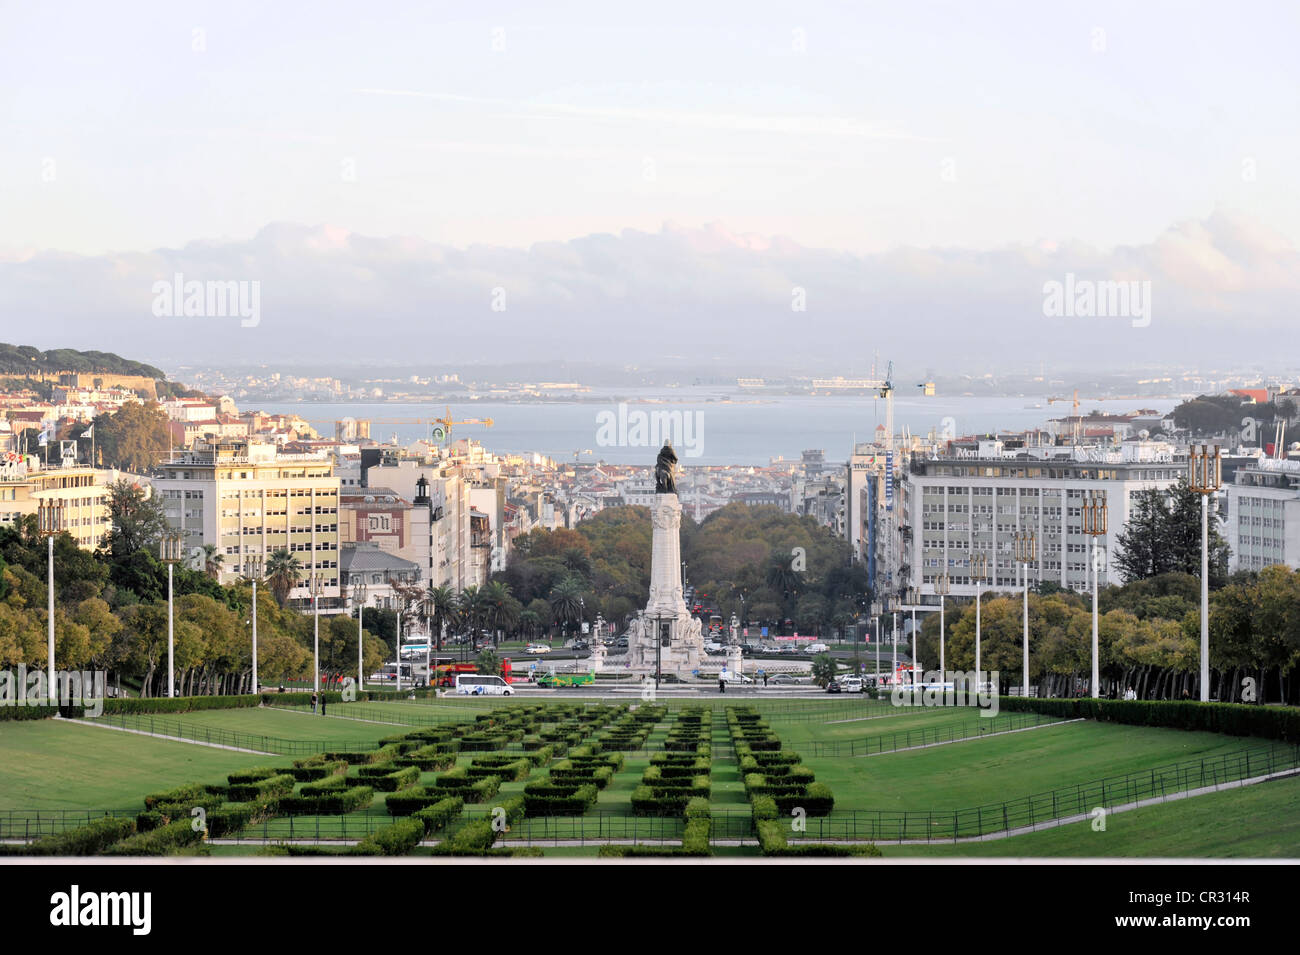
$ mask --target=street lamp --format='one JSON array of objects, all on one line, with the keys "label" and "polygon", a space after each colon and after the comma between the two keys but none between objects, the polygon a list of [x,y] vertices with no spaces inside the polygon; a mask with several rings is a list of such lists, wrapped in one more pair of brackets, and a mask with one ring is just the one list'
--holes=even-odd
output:
[{"label": "street lamp", "polygon": [[939,650],[939,668],[941,675],[941,682],[946,681],[946,677],[942,676],[945,672],[945,636],[946,630],[945,609],[946,597],[950,592],[950,578],[946,570],[941,574],[936,576],[933,585],[934,592],[940,597],[940,627]]},{"label": "street lamp", "polygon": [[1023,695],[1029,696],[1029,632],[1028,611],[1029,565],[1037,560],[1036,534],[1032,532],[1017,532],[1014,536],[1014,549],[1015,559],[1023,568],[1024,579],[1023,594],[1023,658],[1022,687]]},{"label": "street lamp", "polygon": [[914,686],[916,682],[916,673],[919,668],[919,652],[916,616],[916,607],[920,600],[920,594],[917,587],[909,587],[907,591],[907,600],[911,613],[911,640],[910,644],[913,661],[912,665],[911,682]]},{"label": "street lamp", "polygon": [[313,573],[310,578],[310,587],[312,596],[314,623],[314,690],[318,707],[321,703],[320,692],[319,639],[319,592],[323,584],[324,576],[318,573]]},{"label": "street lamp", "polygon": [[977,608],[975,634],[975,668],[977,676],[977,680],[981,679],[981,607],[982,585],[988,578],[988,556],[983,553],[976,553],[971,555],[969,562],[970,578],[975,587]]},{"label": "street lamp", "polygon": [[173,569],[176,562],[181,559],[182,537],[178,532],[170,532],[160,537],[160,558],[167,564],[168,572],[168,697],[172,699],[175,695],[174,680],[174,610],[173,587]]},{"label": "street lamp", "polygon": [[357,685],[358,693],[363,689],[364,682],[363,631],[364,612],[367,596],[367,589],[363,575],[361,581],[354,590],[353,601],[358,613],[358,681]]},{"label": "street lamp", "polygon": [[246,571],[252,583],[252,612],[251,617],[252,639],[252,688],[254,694],[258,693],[260,685],[258,676],[257,653],[257,587],[261,570],[262,558],[258,556],[249,556],[245,558],[246,566]]},{"label": "street lamp", "polygon": [[892,616],[892,679],[896,682],[898,678],[897,657],[898,629],[897,613],[899,605],[898,598],[894,595],[888,596],[888,611]]},{"label": "street lamp", "polygon": [[1083,526],[1083,533],[1092,537],[1092,564],[1093,578],[1092,601],[1091,664],[1091,697],[1097,700],[1100,695],[1099,668],[1099,641],[1098,602],[1100,560],[1101,556],[1098,545],[1098,538],[1107,533],[1108,513],[1108,506],[1105,494],[1099,491],[1092,491],[1087,494],[1082,508]]},{"label": "street lamp", "polygon": [[1209,556],[1208,519],[1209,496],[1221,488],[1221,450],[1219,445],[1214,446],[1212,458],[1208,445],[1201,445],[1199,452],[1194,444],[1189,451],[1189,487],[1195,492],[1201,494],[1202,505],[1201,606],[1200,614],[1201,632],[1200,701],[1209,702],[1209,617],[1208,602]]}]

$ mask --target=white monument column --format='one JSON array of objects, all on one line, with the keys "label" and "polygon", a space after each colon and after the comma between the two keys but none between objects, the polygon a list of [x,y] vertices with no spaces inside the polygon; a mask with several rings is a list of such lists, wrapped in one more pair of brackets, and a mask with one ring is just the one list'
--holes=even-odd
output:
[{"label": "white monument column", "polygon": [[[681,571],[680,540],[681,504],[676,493],[658,493],[651,509],[653,534],[652,547],[651,583],[648,604],[630,634],[629,656],[631,668],[654,671],[657,658],[663,672],[688,671],[698,666],[703,654],[703,635],[699,621],[692,617],[684,601]],[[656,643],[660,638],[660,626],[668,626],[669,644],[657,648]]]}]

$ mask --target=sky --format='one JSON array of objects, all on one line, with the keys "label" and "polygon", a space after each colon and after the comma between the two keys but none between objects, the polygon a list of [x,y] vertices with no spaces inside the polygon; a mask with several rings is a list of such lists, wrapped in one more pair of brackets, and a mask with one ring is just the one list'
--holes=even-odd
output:
[{"label": "sky", "polygon": [[[1027,359],[1043,358],[1059,328],[1041,323],[1044,283],[1080,277],[1152,281],[1151,324],[1101,330],[1098,342],[1197,354],[1233,330],[1283,328],[1296,302],[1300,150],[1300,7],[1287,3],[1050,3],[696,4],[0,3],[0,314],[7,341],[90,348],[138,332],[137,357],[192,361],[196,345],[223,359],[253,349],[291,349],[314,316],[340,335],[382,316],[399,335],[434,329],[447,357],[466,357],[486,345],[464,326],[491,318],[522,355],[562,354],[595,333],[594,353],[623,354],[646,322],[701,335],[700,345],[758,352],[783,335],[808,353],[864,334],[891,348],[938,347],[937,359],[990,361],[986,339],[1014,338]],[[151,285],[181,270],[186,280],[260,282],[262,309],[256,326],[153,315]],[[897,334],[909,325],[954,331],[941,344]],[[807,312],[790,312],[803,288]],[[752,326],[763,339],[735,343]]]}]

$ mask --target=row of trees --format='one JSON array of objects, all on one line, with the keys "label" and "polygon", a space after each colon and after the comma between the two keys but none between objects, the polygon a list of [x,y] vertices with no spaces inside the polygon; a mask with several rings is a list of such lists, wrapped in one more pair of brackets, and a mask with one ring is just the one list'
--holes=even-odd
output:
[{"label": "row of trees", "polygon": [[[701,605],[717,608],[725,617],[734,613],[744,621],[779,629],[818,633],[829,627],[843,629],[865,612],[870,600],[865,568],[851,563],[848,545],[811,518],[787,514],[776,508],[732,504],[715,512],[698,524],[685,517],[680,531],[685,576]],[[598,612],[609,622],[624,622],[645,603],[649,588],[652,530],[647,507],[608,508],[573,529],[535,530],[517,539],[507,568],[493,579],[506,585],[521,606],[521,625],[567,629],[580,619],[593,619]]]},{"label": "row of trees", "polygon": [[[68,534],[57,535],[54,548],[56,665],[61,669],[103,669],[119,684],[138,688],[143,695],[164,695],[167,687],[167,567],[154,556],[158,537],[157,515],[139,505],[138,495],[124,488],[115,490],[112,534],[105,549],[93,554],[80,549]],[[178,694],[251,692],[252,581],[223,586],[216,580],[212,563],[196,570],[183,561],[174,566],[174,661]],[[46,544],[32,516],[16,526],[0,529],[0,667],[46,665],[47,652]],[[286,593],[272,577],[269,589],[278,599],[258,599],[258,676],[263,684],[309,679],[313,671],[313,619],[285,606]],[[336,616],[321,619],[320,640],[322,679],[355,675],[357,662],[356,621]],[[376,635],[363,633],[363,662],[367,673],[379,667],[389,652]]]},{"label": "row of trees", "polygon": [[[1101,590],[1099,597],[1099,654],[1103,695],[1121,696],[1130,687],[1143,699],[1199,698],[1200,639],[1199,578],[1176,572]],[[1238,702],[1300,702],[1293,672],[1300,659],[1300,573],[1280,564],[1255,573],[1239,573],[1210,597],[1210,698]],[[1030,593],[1030,677],[1044,695],[1069,696],[1082,692],[1091,669],[1091,604],[1088,596],[1061,591]],[[1003,686],[1019,682],[1023,657],[1021,596],[990,593],[983,597],[981,628],[981,667],[1003,673]],[[950,599],[947,605],[945,663],[949,670],[974,669],[975,601]],[[917,642],[923,667],[938,667],[939,615],[927,613]]]}]

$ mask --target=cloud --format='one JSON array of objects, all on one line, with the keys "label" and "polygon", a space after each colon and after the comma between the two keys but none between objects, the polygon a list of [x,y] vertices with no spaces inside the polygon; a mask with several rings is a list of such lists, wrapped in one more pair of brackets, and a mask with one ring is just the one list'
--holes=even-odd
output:
[{"label": "cloud", "polygon": [[[47,347],[101,348],[161,363],[427,361],[431,368],[445,362],[580,359],[632,362],[663,354],[689,354],[706,361],[775,363],[810,360],[844,371],[868,368],[873,353],[948,371],[995,371],[1014,363],[1070,359],[1110,366],[1155,360],[1256,359],[1272,333],[1290,333],[1300,285],[1300,257],[1293,245],[1251,220],[1221,210],[1205,219],[1174,224],[1147,244],[1103,250],[1072,242],[1023,244],[990,251],[900,248],[868,257],[802,246],[788,238],[739,234],[717,224],[695,229],[669,223],[658,232],[628,230],[518,248],[477,245],[460,248],[406,236],[372,237],[329,225],[272,224],[247,240],[201,240],[179,247],[89,257],[26,249],[0,256],[0,313],[6,316],[4,339]],[[1144,329],[1116,319],[1044,318],[1043,285],[1069,274],[1081,279],[1151,281],[1152,323]],[[224,317],[158,318],[151,311],[153,284],[181,273],[186,281],[260,282],[261,320],[254,329]],[[801,288],[807,311],[791,310]]]}]

